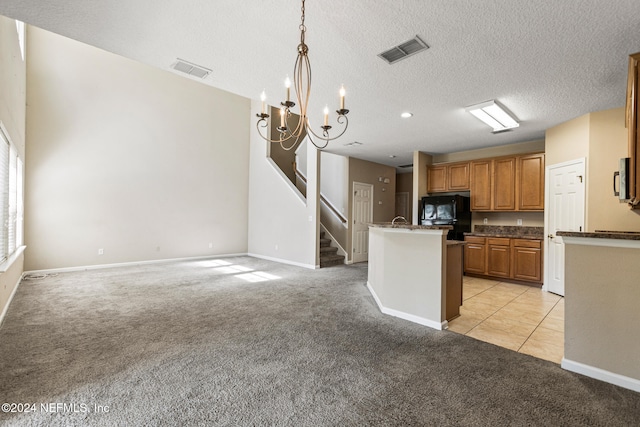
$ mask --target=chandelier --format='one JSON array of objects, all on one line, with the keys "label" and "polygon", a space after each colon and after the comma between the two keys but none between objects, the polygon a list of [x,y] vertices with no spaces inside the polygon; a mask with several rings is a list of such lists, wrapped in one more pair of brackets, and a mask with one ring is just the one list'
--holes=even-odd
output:
[{"label": "chandelier", "polygon": [[[339,124],[344,126],[342,130],[338,135],[332,137],[328,134],[332,127],[329,123],[329,109],[327,105],[324,109],[324,123],[319,127],[322,131],[318,135],[311,127],[307,114],[307,110],[311,86],[311,69],[308,54],[308,47],[305,42],[306,27],[305,22],[305,0],[302,0],[300,32],[300,43],[297,48],[298,53],[293,73],[295,94],[300,110],[300,118],[294,129],[288,124],[292,114],[290,109],[296,105],[290,98],[290,92],[291,82],[288,76],[285,81],[286,93],[286,100],[280,103],[280,126],[276,127],[279,134],[277,139],[270,139],[260,131],[268,126],[267,119],[271,116],[267,113],[266,94],[264,90],[261,95],[262,106],[261,113],[256,115],[259,119],[256,124],[260,136],[267,141],[273,143],[278,142],[284,150],[290,150],[296,146],[300,139],[306,135],[316,148],[321,149],[325,148],[329,142],[338,138],[344,134],[348,126],[347,115],[350,111],[345,108],[345,90],[343,85],[340,89],[340,108],[335,112],[339,115],[336,120]],[[316,140],[321,141],[317,144]]]}]

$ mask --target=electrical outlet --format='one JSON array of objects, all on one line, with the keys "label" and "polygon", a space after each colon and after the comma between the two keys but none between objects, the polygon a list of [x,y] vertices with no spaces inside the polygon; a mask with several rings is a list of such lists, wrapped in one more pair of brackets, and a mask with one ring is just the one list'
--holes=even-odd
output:
[{"label": "electrical outlet", "polygon": [[517,224],[518,226],[522,226],[522,219],[517,219]]},{"label": "electrical outlet", "polygon": [[98,251],[98,255],[102,255],[104,254],[104,250],[103,248],[99,248]]},{"label": "electrical outlet", "polygon": [[483,224],[486,224],[484,225],[488,224],[488,218],[484,218],[483,220]]},{"label": "electrical outlet", "polygon": [[213,246],[213,245],[210,241],[209,246],[210,250]]},{"label": "electrical outlet", "polygon": [[275,245],[275,250],[278,251],[278,244]]}]

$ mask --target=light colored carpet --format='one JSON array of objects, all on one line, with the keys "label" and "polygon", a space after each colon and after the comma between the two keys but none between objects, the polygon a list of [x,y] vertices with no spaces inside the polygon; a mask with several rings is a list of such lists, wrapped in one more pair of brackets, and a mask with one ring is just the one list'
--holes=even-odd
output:
[{"label": "light colored carpet", "polygon": [[[276,425],[299,426],[390,425],[484,426],[491,425],[636,425],[640,419],[640,394],[562,370],[560,366],[447,331],[437,331],[381,314],[366,288],[366,266],[342,266],[314,271],[246,257],[206,261],[194,261],[69,273],[23,280],[0,331],[0,403],[36,403],[35,413],[0,413],[2,425]],[[95,404],[108,408],[108,412],[95,412]]]}]

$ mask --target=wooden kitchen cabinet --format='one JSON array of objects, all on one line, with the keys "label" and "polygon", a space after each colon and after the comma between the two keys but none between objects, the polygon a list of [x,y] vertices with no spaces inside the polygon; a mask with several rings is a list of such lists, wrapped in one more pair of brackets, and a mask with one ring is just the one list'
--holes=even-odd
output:
[{"label": "wooden kitchen cabinet", "polygon": [[626,106],[626,125],[628,133],[628,153],[630,158],[629,167],[628,185],[630,197],[629,205],[633,208],[640,208],[640,124],[638,118],[639,98],[638,90],[640,89],[640,52],[629,56],[629,64]]},{"label": "wooden kitchen cabinet", "polygon": [[507,238],[487,238],[487,269],[486,274],[497,277],[502,277],[506,278],[510,277],[510,270],[511,252],[510,243],[511,239]]},{"label": "wooden kitchen cabinet", "polygon": [[486,252],[486,239],[483,237],[468,236],[464,238],[466,243],[464,251],[464,272],[467,273],[467,272],[479,274],[486,274],[487,261]]},{"label": "wooden kitchen cabinet", "polygon": [[447,191],[447,165],[432,165],[427,167],[427,193],[439,192],[443,192]]},{"label": "wooden kitchen cabinet", "polygon": [[489,278],[506,279],[523,282],[542,284],[542,240],[495,237],[465,236],[465,249],[464,270],[465,274],[477,275]]},{"label": "wooden kitchen cabinet", "polygon": [[517,209],[521,211],[540,211],[544,210],[544,189],[545,167],[545,155],[541,153],[517,157],[517,177],[516,181],[518,206]]},{"label": "wooden kitchen cabinet", "polygon": [[524,280],[528,281],[541,282],[542,278],[541,257],[541,240],[512,239],[513,278],[517,280]]},{"label": "wooden kitchen cabinet", "polygon": [[462,191],[469,190],[470,186],[470,166],[469,162],[450,164],[447,166],[448,172],[448,191]]},{"label": "wooden kitchen cabinet", "polygon": [[506,158],[495,159],[493,167],[494,168],[493,195],[493,210],[505,211],[512,211],[516,209],[515,177],[516,175],[516,157]]},{"label": "wooden kitchen cabinet", "polygon": [[480,161],[474,161],[470,163],[470,205],[472,211],[487,211],[492,210],[492,184],[493,160],[482,160]]},{"label": "wooden kitchen cabinet", "polygon": [[427,167],[427,193],[441,192],[468,191],[470,178],[469,162],[462,162],[460,163],[453,163],[437,165],[431,165]]}]

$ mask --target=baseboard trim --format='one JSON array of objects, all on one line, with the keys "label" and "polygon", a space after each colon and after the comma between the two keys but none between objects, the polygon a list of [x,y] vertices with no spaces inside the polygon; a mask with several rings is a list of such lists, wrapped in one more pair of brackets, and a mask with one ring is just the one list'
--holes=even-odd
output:
[{"label": "baseboard trim", "polygon": [[307,264],[297,262],[279,258],[264,255],[249,253],[246,255],[253,257],[281,263],[305,268],[310,269],[319,269],[320,267],[319,265]]},{"label": "baseboard trim", "polygon": [[439,330],[448,329],[448,323],[446,320],[442,322],[438,322],[434,321],[418,316],[407,313],[397,310],[388,308],[383,305],[380,300],[376,293],[368,281],[366,286],[373,297],[381,312],[385,314],[425,326],[435,329]]},{"label": "baseboard trim", "polygon": [[561,363],[561,367],[566,370],[580,374],[605,382],[638,392],[640,392],[640,380],[622,375],[618,374],[595,367],[578,362],[563,358]]},{"label": "baseboard trim", "polygon": [[155,264],[159,264],[186,261],[192,261],[245,256],[250,255],[246,253],[237,253],[235,254],[209,255],[205,256],[189,257],[166,259],[139,261],[125,262],[121,263],[103,264],[83,266],[73,267],[66,267],[60,268],[25,271],[22,275],[33,274],[51,274],[68,272],[72,272],[92,270],[105,269],[123,267]]},{"label": "baseboard trim", "polygon": [[20,277],[17,284],[16,283],[7,301],[0,314],[0,327],[1,327],[14,297],[17,292],[18,288],[20,285],[25,276],[25,273],[23,272]]}]

